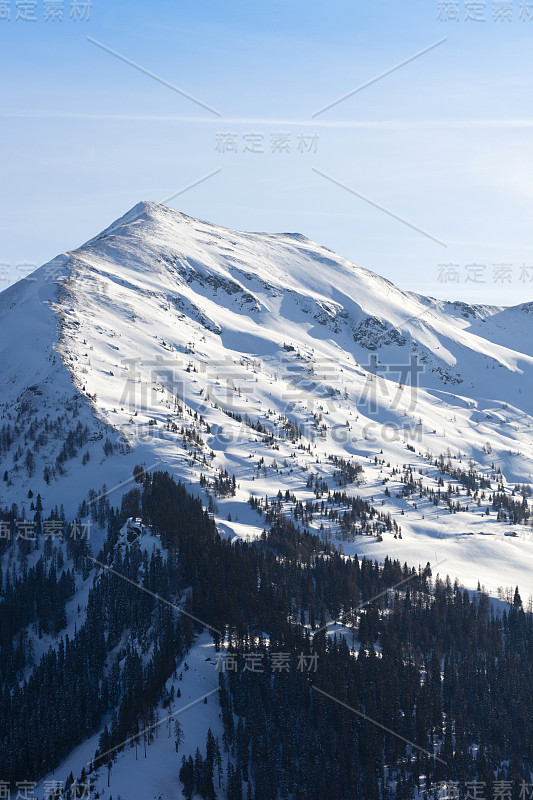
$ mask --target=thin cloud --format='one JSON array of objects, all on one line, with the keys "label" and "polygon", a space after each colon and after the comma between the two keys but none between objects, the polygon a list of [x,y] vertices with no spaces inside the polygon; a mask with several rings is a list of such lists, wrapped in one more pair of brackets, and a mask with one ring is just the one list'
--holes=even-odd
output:
[{"label": "thin cloud", "polygon": [[459,119],[387,120],[336,120],[282,119],[254,117],[235,117],[218,119],[176,115],[99,113],[77,112],[48,112],[44,111],[26,112],[5,112],[0,112],[0,119],[56,119],[108,121],[174,122],[222,126],[237,125],[260,126],[284,126],[343,129],[423,130],[432,129],[526,129],[533,128],[533,118],[503,119],[477,119],[463,120]]}]

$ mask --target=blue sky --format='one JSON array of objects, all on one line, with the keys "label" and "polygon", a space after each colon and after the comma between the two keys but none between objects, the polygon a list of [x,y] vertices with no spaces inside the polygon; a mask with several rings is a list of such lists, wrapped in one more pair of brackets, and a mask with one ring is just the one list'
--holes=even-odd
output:
[{"label": "blue sky", "polygon": [[[533,2],[459,2],[376,0],[372,3],[257,0],[253,2],[149,3],[92,0],[90,10],[79,0],[74,20],[71,0],[62,2],[63,19],[45,20],[53,0],[0,0],[1,146],[0,289],[63,250],[78,247],[142,199],[161,202],[179,192],[168,204],[190,215],[244,230],[299,231],[406,288],[439,297],[507,305],[533,299],[533,240],[530,223],[533,197],[532,94]],[[407,60],[405,64],[318,115],[319,110]],[[131,61],[172,85],[165,85],[123,60]],[[485,21],[465,19],[476,11]],[[199,105],[175,89],[200,100]]]}]

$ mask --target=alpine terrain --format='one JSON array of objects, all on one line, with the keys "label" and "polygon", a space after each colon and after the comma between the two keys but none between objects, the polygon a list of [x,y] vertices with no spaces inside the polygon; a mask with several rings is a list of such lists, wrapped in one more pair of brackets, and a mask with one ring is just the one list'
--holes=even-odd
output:
[{"label": "alpine terrain", "polygon": [[142,202],[76,251],[64,253],[0,294],[0,722],[0,788],[22,797],[179,798],[368,798],[453,797],[452,786],[478,782],[506,781],[511,798],[532,782],[533,596],[533,300],[511,308],[447,302],[405,291],[297,233],[242,233],[195,219],[155,203]]}]

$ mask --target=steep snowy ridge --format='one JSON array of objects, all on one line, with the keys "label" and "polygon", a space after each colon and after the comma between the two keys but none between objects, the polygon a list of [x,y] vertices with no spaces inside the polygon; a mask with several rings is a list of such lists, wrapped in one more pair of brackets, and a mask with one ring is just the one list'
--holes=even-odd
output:
[{"label": "steep snowy ridge", "polygon": [[[530,351],[533,317],[528,304],[509,309],[440,301],[405,291],[298,234],[242,233],[197,220],[154,203],[141,203],[79,249],[63,255],[0,295],[3,378],[0,425],[11,425],[13,443],[0,451],[3,505],[22,504],[30,487],[44,497],[45,509],[61,503],[72,516],[89,488],[119,486],[110,501],[118,503],[136,463],[163,465],[198,488],[201,473],[211,480],[223,469],[236,476],[240,488],[234,498],[221,500],[218,520],[228,535],[258,536],[262,525],[246,505],[250,494],[275,494],[285,485],[305,496],[309,470],[332,482],[332,456],[365,461],[365,484],[357,491],[379,499],[402,522],[403,540],[358,538],[351,548],[381,557],[388,553],[413,561],[435,559],[435,536],[451,561],[449,569],[470,586],[482,579],[494,593],[499,583],[521,583],[524,592],[533,589],[525,564],[533,563],[532,544],[521,527],[519,541],[501,537],[480,543],[473,570],[471,541],[457,539],[457,530],[504,529],[496,514],[482,517],[483,505],[457,515],[430,503],[423,513],[394,492],[384,495],[385,484],[407,461],[436,481],[431,461],[448,452],[454,467],[470,460],[478,471],[489,474],[500,468],[507,491],[531,481],[533,356]],[[290,468],[256,471],[259,459],[290,463]],[[63,437],[81,424],[66,450]],[[377,455],[386,460],[379,468],[369,462]],[[36,420],[31,437],[26,430]]]},{"label": "steep snowy ridge", "polygon": [[[517,584],[525,601],[533,592],[533,475],[533,302],[509,308],[440,301],[405,291],[298,234],[242,233],[201,221],[153,203],[141,203],[79,249],[61,255],[0,295],[0,479],[0,508],[16,506],[17,518],[32,516],[28,506],[41,494],[44,518],[62,504],[70,521],[90,491],[105,488],[112,506],[132,487],[133,466],[167,470],[185,482],[214,515],[220,535],[232,539],[259,539],[266,522],[254,507],[268,501],[324,539],[337,542],[348,556],[357,553],[383,562],[386,556],[417,566],[429,563],[474,590],[479,581],[494,598],[509,597]],[[181,797],[172,727],[166,721],[150,746],[150,769],[134,748],[122,750],[112,768],[110,789],[102,766],[94,779],[99,797]],[[223,735],[217,697],[197,706],[198,698],[216,693],[218,681],[212,638],[204,632],[187,655],[189,668],[168,680],[167,691],[180,689],[170,708],[192,704],[183,720],[186,754],[203,748],[207,728]],[[328,488],[363,498],[392,522],[374,521],[371,526],[341,522],[346,508],[330,502]],[[87,610],[89,588],[98,581],[96,568],[80,578],[66,605],[66,625],[59,634],[73,634]],[[81,775],[99,746],[101,730],[72,751],[48,781]],[[163,547],[161,541],[139,522],[139,548],[149,556]],[[51,634],[37,637],[30,625],[37,659],[59,640]],[[90,536],[93,555],[98,554],[106,532],[95,523]],[[5,551],[4,571],[12,567],[13,551]],[[305,515],[297,518],[295,497]]]}]

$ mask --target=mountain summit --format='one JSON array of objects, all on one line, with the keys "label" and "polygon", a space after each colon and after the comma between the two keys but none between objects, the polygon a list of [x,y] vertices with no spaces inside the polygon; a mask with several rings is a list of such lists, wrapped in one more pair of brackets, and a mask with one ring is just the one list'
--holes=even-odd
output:
[{"label": "mountain summit", "polygon": [[[423,514],[399,492],[398,478],[405,466],[431,478],[440,493],[435,461],[442,457],[449,477],[471,471],[511,494],[516,486],[531,483],[532,431],[533,304],[503,308],[437,300],[409,292],[296,233],[249,233],[230,230],[149,202],[142,202],[77,250],[64,253],[0,295],[1,355],[4,381],[0,395],[0,474],[4,475],[4,505],[22,504],[30,489],[41,494],[50,507],[61,504],[74,514],[88,487],[114,487],[118,503],[136,463],[161,464],[202,491],[225,474],[236,476],[235,495],[220,503],[219,522],[228,535],[254,536],[263,524],[249,509],[249,495],[278,493],[281,474],[293,490],[308,490],[310,474],[331,485],[340,463],[365,462],[365,482],[358,491],[381,502],[402,521],[403,539],[373,544],[373,554],[399,552],[401,557],[434,559],[434,538],[452,530],[454,567],[468,585],[470,547],[449,523],[450,506],[435,504]],[[521,571],[531,542],[498,541],[498,555],[505,553],[509,581],[526,586]],[[462,504],[461,528],[485,534],[492,517],[483,514],[489,492]],[[499,580],[488,567],[485,580]]]}]

